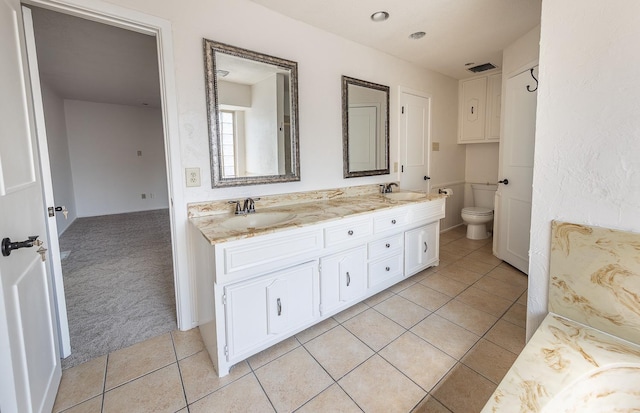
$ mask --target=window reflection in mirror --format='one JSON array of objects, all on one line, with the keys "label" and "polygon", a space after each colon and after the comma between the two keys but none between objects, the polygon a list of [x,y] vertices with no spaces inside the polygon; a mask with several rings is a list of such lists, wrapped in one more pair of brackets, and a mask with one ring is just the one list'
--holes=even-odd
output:
[{"label": "window reflection in mirror", "polygon": [[297,63],[211,41],[205,39],[205,50],[210,137],[212,152],[212,174],[214,187],[290,181],[299,180],[299,166],[297,124]]},{"label": "window reflection in mirror", "polygon": [[343,170],[345,178],[374,175],[389,174],[389,148],[388,119],[389,87],[344,76],[342,80],[343,130]]}]

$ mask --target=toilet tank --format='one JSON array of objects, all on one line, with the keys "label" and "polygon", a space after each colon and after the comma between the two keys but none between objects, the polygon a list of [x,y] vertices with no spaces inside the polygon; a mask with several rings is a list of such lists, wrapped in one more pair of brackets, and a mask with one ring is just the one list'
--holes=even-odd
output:
[{"label": "toilet tank", "polygon": [[476,207],[481,207],[494,209],[495,193],[497,189],[497,184],[471,184],[472,191],[473,195],[474,205]]}]

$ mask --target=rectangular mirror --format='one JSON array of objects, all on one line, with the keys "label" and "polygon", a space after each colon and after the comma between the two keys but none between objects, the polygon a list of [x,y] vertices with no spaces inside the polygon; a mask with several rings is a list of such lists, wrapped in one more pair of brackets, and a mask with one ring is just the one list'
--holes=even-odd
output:
[{"label": "rectangular mirror", "polygon": [[345,178],[375,175],[389,174],[389,87],[345,76],[342,76],[342,108],[343,136],[343,170]]},{"label": "rectangular mirror", "polygon": [[291,61],[204,39],[205,52],[207,108],[211,157],[212,187],[248,185],[295,181],[300,181],[297,92],[297,63]]}]

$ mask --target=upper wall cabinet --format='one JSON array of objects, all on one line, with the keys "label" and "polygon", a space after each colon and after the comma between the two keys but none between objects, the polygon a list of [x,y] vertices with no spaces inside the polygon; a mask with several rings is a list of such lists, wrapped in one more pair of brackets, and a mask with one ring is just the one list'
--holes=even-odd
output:
[{"label": "upper wall cabinet", "polygon": [[501,87],[502,73],[500,73],[459,81],[459,123],[458,144],[476,143],[498,142],[500,137]]}]

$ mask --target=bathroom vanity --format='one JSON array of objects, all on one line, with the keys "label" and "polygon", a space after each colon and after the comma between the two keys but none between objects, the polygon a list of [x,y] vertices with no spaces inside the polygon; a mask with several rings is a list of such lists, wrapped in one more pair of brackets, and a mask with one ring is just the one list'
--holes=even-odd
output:
[{"label": "bathroom vanity", "polygon": [[196,302],[201,334],[219,376],[227,375],[231,366],[379,292],[428,267],[438,265],[439,220],[444,218],[445,197],[441,195],[410,193],[379,194],[377,184],[368,186],[268,197],[256,202],[256,214],[234,215],[229,205],[223,202],[198,204],[190,208],[191,242],[195,252]]}]

